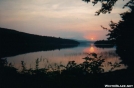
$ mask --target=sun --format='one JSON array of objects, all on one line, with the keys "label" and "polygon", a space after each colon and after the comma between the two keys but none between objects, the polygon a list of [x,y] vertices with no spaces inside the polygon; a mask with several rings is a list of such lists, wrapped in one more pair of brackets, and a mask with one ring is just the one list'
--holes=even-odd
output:
[{"label": "sun", "polygon": [[94,38],[91,38],[91,40],[94,40]]}]

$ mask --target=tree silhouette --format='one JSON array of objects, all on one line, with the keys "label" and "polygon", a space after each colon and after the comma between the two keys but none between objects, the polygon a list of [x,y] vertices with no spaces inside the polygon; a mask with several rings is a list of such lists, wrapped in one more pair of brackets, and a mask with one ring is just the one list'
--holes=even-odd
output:
[{"label": "tree silhouette", "polygon": [[[112,21],[111,20],[109,27],[110,25],[110,29],[104,28],[106,27],[101,26],[102,28],[108,30],[109,33],[106,35],[109,36],[108,39],[109,40],[116,44],[116,51],[123,61],[123,62],[133,69],[134,65],[133,63],[134,61],[134,38],[133,34],[134,26],[134,0],[128,0],[128,1],[123,7],[123,8],[128,7],[129,9],[128,11],[120,14],[120,15],[122,19],[123,20],[121,20],[117,23],[116,23]],[[92,0],[93,5],[96,5],[99,1],[102,5],[101,8],[97,11],[95,12],[97,16],[101,14],[101,13],[103,14],[110,13],[112,10],[116,2],[120,0]],[[90,0],[81,0],[87,2],[87,3],[92,1]],[[121,0],[123,1],[125,0]]]},{"label": "tree silhouette", "polygon": [[[108,13],[112,13],[111,12],[113,8],[113,7],[118,0],[92,0],[93,5],[94,6],[99,2],[102,4],[101,9],[100,9],[94,13],[97,13],[94,15],[98,15],[96,16],[100,15],[100,13],[104,14]],[[125,4],[123,8],[127,6],[128,6],[133,3],[134,0],[129,0],[128,3]],[[87,2],[87,3],[91,1],[91,0],[81,0],[86,2]],[[123,1],[125,0],[121,0]]]},{"label": "tree silhouette", "polygon": [[[133,33],[134,25],[133,27],[134,21],[134,17],[133,19],[134,14],[134,0],[133,1],[133,2],[130,3],[127,7],[131,8],[130,9],[130,11],[125,12],[120,14],[120,15],[122,19],[122,20],[117,23],[115,23],[112,21],[111,20],[110,27],[112,29],[106,29],[110,32],[106,35],[109,36],[108,39],[111,40],[115,41],[116,44],[120,46],[128,46],[128,44],[132,46],[134,41]],[[102,27],[105,29],[107,28]]]},{"label": "tree silhouette", "polygon": [[125,5],[125,6],[129,7],[129,11],[122,13],[120,15],[122,19],[122,20],[117,23],[115,23],[112,21],[111,21],[109,26],[110,26],[111,29],[108,29],[102,26],[102,28],[107,30],[110,32],[106,35],[109,36],[108,39],[109,40],[114,41],[117,47],[117,49],[116,50],[119,55],[120,55],[121,59],[123,59],[125,63],[131,67],[133,67],[134,58],[133,54],[134,56],[134,38],[133,34],[134,26],[134,16],[133,18],[134,14],[134,0],[132,0]]}]

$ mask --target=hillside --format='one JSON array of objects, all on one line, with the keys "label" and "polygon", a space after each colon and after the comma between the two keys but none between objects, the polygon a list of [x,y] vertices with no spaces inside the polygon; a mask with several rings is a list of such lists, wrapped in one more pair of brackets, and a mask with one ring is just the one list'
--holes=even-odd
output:
[{"label": "hillside", "polygon": [[35,52],[35,51],[50,50],[59,49],[69,47],[73,47],[78,45],[80,43],[74,40],[68,39],[67,39],[52,37],[47,36],[43,36],[31,34],[26,33],[13,30],[13,29],[0,28],[0,42],[1,42],[0,46],[1,50],[0,51],[1,51],[1,55],[3,56],[7,56],[11,54],[11,55],[15,55],[16,51],[18,53]]},{"label": "hillside", "polygon": [[54,37],[42,36],[31,34],[26,33],[13,30],[12,29],[0,28],[0,39],[1,43],[24,43],[22,44],[36,43],[51,44],[77,44],[79,43],[73,40],[67,39],[58,38]]}]

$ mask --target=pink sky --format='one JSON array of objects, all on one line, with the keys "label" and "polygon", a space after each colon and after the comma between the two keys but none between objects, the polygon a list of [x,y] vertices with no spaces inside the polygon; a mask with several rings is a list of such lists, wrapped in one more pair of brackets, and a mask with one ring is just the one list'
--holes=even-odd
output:
[{"label": "pink sky", "polygon": [[43,35],[48,36],[52,36],[66,38],[70,38],[80,40],[91,40],[92,37],[95,40],[103,39],[107,39],[106,38],[107,31],[103,30],[100,26],[101,25],[108,27],[110,21],[118,22],[118,21],[122,19],[120,18],[119,14],[125,11],[129,8],[123,9],[122,10],[123,5],[127,2],[126,1],[122,2],[124,1],[119,0],[115,5],[111,14],[100,14],[100,16],[95,16],[95,11],[99,10],[100,6],[100,3],[95,6],[92,5],[92,3],[88,3],[84,2],[81,0],[35,0],[26,0],[28,1],[22,0],[0,0],[0,27],[9,28],[33,34]]}]

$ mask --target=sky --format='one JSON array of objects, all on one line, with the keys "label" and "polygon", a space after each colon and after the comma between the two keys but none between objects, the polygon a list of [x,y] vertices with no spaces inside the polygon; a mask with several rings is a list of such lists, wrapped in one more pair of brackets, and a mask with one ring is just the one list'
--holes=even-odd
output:
[{"label": "sky", "polygon": [[81,0],[0,0],[0,27],[13,29],[18,31],[45,36],[51,36],[64,38],[80,40],[100,40],[105,39],[107,38],[106,34],[108,33],[107,31],[102,29],[101,26],[102,25],[105,27],[109,28],[109,24],[111,20],[115,22],[117,22],[122,19],[121,18],[119,14],[123,12],[128,10],[128,8],[122,9],[123,5],[128,1],[118,0],[118,1],[113,8],[112,12],[109,14],[100,14],[99,16],[95,16],[95,12],[101,8],[101,4],[99,3],[96,5],[94,7],[92,3],[87,3]]}]

